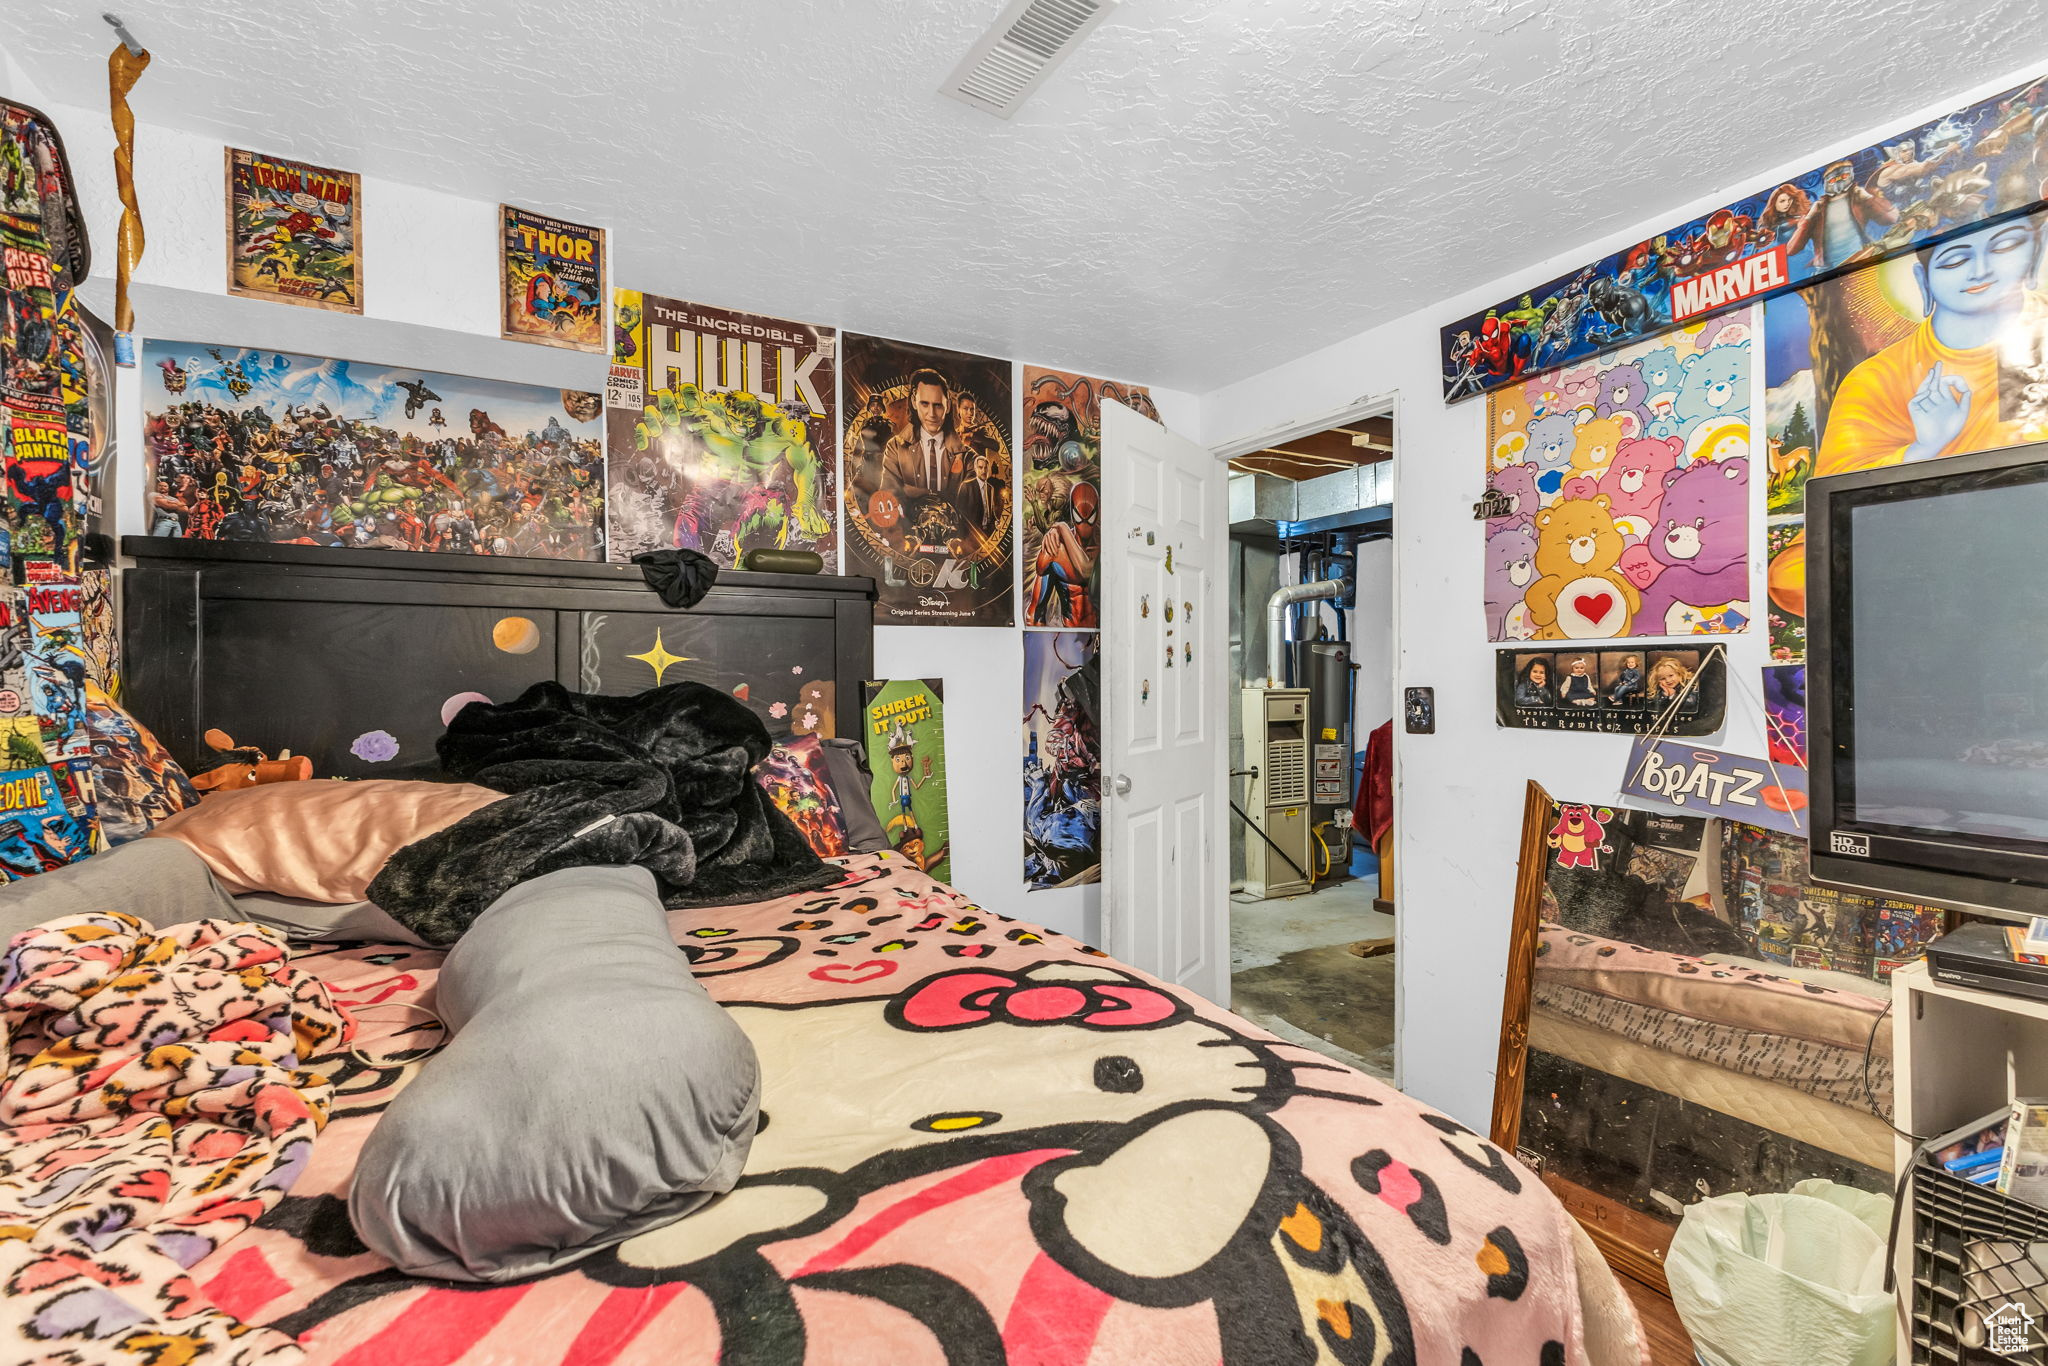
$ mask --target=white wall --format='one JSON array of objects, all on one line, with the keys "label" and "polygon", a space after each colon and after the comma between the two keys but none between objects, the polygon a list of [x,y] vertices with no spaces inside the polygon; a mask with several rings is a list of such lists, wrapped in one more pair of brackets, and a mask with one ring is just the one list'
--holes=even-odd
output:
[{"label": "white wall", "polygon": [[[1482,615],[1482,530],[1471,511],[1483,488],[1485,401],[1443,404],[1439,365],[1439,327],[1728,201],[2038,74],[2030,71],[2004,76],[1924,110],[1901,110],[1881,127],[1832,147],[1807,147],[1767,175],[1688,205],[1669,205],[1628,229],[1553,258],[1530,263],[1450,299],[1203,396],[1203,430],[1217,447],[1279,427],[1312,421],[1369,395],[1395,396],[1395,684],[1436,688],[1436,734],[1396,737],[1398,1075],[1403,1088],[1471,1125],[1484,1127],[1490,1112],[1524,780],[1534,778],[1560,799],[1610,800],[1616,796],[1628,749],[1627,737],[1497,729],[1493,722],[1493,657]],[[1762,723],[1751,701],[1767,651],[1762,628],[1728,639],[1731,685],[1725,748],[1763,754]],[[1762,599],[1763,479],[1752,479],[1752,602]],[[1760,433],[1764,392],[1759,362],[1752,411]]]},{"label": "white wall", "polygon": [[1394,541],[1384,539],[1357,546],[1355,603],[1346,623],[1356,670],[1354,677],[1354,750],[1362,752],[1372,731],[1393,717],[1394,657],[1393,607],[1394,603]]},{"label": "white wall", "polygon": [[[148,244],[133,290],[138,335],[276,348],[543,384],[601,390],[605,361],[599,356],[504,341],[498,337],[495,204],[374,177],[364,178],[364,315],[359,317],[226,296],[223,144],[216,139],[139,122],[135,147],[136,179]],[[877,628],[877,675],[945,680],[954,884],[992,910],[1037,921],[1093,942],[1101,934],[1097,887],[1025,893],[1022,875],[1022,645],[1018,629]],[[84,292],[94,310],[111,319],[115,234],[119,211],[111,167],[113,137],[105,109],[42,100],[11,60],[0,65],[0,92],[39,105],[58,125],[80,186],[94,249],[94,278]],[[124,457],[118,470],[116,493],[124,535],[140,532],[142,461]],[[1199,403],[1191,393],[1153,389],[1164,422],[1199,440]],[[119,396],[122,452],[140,451],[140,390],[127,384]],[[744,304],[743,290],[705,267],[703,294]],[[313,146],[277,150],[331,164],[342,159]],[[858,311],[820,321],[859,331]],[[1031,356],[1016,359],[1058,366],[1060,357]]]}]

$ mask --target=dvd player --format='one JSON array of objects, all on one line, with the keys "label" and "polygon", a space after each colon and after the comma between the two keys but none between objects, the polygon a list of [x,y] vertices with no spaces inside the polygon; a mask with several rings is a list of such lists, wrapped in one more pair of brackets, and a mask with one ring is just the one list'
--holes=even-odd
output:
[{"label": "dvd player", "polygon": [[2048,1000],[2048,966],[2014,962],[2003,925],[1973,922],[1929,942],[1926,951],[1930,975],[1938,981],[1969,988]]}]

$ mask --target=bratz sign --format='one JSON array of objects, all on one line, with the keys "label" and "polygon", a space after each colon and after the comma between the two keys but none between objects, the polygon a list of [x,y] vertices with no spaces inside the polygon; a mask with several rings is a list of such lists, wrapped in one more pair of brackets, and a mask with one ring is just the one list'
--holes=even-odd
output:
[{"label": "bratz sign", "polygon": [[1446,402],[1486,392],[1734,307],[1939,242],[2040,207],[2048,174],[2048,147],[2039,122],[2048,114],[2048,77],[2009,90],[1752,194],[1442,328],[1442,372]]},{"label": "bratz sign", "polygon": [[1691,816],[1720,816],[1802,837],[1808,834],[1806,771],[1795,765],[1746,757],[1677,740],[1642,737],[1633,742],[1622,794]]}]

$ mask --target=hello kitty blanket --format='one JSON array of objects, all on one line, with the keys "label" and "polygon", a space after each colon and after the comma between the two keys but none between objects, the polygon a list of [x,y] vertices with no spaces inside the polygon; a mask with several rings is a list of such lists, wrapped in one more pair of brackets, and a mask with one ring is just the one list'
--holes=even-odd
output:
[{"label": "hello kitty blanket", "polygon": [[[195,1268],[199,1290],[224,1312],[296,1338],[312,1362],[351,1366],[792,1366],[797,1363],[1083,1366],[1325,1362],[1356,1366],[1561,1366],[1586,1360],[1568,1216],[1529,1172],[1458,1124],[1373,1081],[1061,936],[985,912],[897,858],[858,855],[836,889],[745,906],[675,912],[670,923],[700,978],[747,1029],[764,1066],[763,1123],[740,1187],[686,1218],[535,1281],[492,1288],[426,1281],[397,1273],[355,1239],[344,1204],[353,1162],[379,1113],[438,1039],[432,1009],[438,952],[385,946],[338,947],[301,955],[359,1020],[357,1047],[337,1067],[334,1116],[297,1187],[252,1230]],[[593,1020],[592,1047],[631,1048]]]},{"label": "hello kitty blanket", "polygon": [[285,1335],[248,1328],[209,1304],[186,1271],[272,1208],[302,1169],[325,1115],[329,1085],[298,1062],[346,1042],[349,1027],[318,980],[290,965],[281,935],[250,925],[207,920],[151,932],[130,916],[101,913],[63,918],[16,937],[0,962],[0,1030],[4,1030],[6,1069],[0,1099],[0,1360],[70,1365],[127,1363],[137,1366],[295,1361],[302,1355]]}]

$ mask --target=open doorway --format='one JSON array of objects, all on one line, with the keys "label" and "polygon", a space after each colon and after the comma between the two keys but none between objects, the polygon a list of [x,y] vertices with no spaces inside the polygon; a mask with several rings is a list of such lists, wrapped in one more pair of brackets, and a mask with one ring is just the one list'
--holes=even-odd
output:
[{"label": "open doorway", "polygon": [[1234,456],[1230,483],[1231,931],[1232,1009],[1284,1037],[1385,1079],[1393,1078],[1395,1013],[1391,855],[1391,725],[1393,712],[1392,417],[1381,413]]}]

